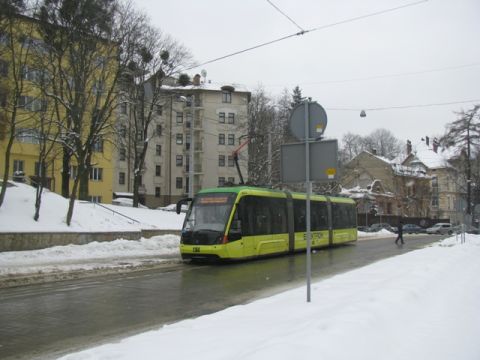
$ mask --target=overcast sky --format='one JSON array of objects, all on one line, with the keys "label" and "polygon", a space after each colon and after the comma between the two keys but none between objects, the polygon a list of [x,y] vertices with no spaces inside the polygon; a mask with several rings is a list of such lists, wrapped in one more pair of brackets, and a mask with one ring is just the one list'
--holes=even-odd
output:
[{"label": "overcast sky", "polygon": [[[393,11],[317,30],[190,70],[191,76],[205,68],[209,81],[224,83],[241,83],[253,90],[262,84],[273,97],[279,95],[285,87],[291,91],[298,84],[301,88],[304,96],[309,96],[325,108],[329,117],[325,136],[340,139],[347,131],[365,135],[378,128],[387,128],[403,141],[410,138],[415,144],[425,135],[443,135],[446,124],[456,119],[455,111],[471,108],[475,102],[444,105],[381,110],[367,110],[372,109],[459,102],[473,99],[480,104],[480,47],[477,42],[480,32],[480,0],[430,0]],[[201,63],[266,42],[299,32],[300,28],[307,30],[415,3],[415,0],[294,0],[269,0],[296,23],[298,27],[265,0],[248,0],[236,1],[214,0],[199,1],[189,0],[178,1],[134,0],[138,7],[148,12],[154,25],[173,36],[191,50],[197,62]],[[359,117],[360,109],[367,109],[365,118]]]}]

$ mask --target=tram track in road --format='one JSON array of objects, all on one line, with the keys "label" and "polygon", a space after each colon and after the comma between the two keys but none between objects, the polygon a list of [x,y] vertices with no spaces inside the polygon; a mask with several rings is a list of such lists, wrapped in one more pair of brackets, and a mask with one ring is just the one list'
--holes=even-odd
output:
[{"label": "tram track in road", "polygon": [[[230,306],[244,304],[295,287],[304,285],[306,269],[305,253],[222,265],[179,264],[174,268],[154,269],[125,274],[66,281],[0,290],[0,358],[7,360],[16,359],[49,358],[103,343],[148,330],[157,329],[166,324],[218,311]],[[312,280],[316,281],[360,267],[382,259],[405,253],[439,240],[438,236],[406,237],[406,245],[402,248],[395,246],[392,238],[367,241],[360,241],[355,245],[351,245],[319,250],[312,254]]]}]

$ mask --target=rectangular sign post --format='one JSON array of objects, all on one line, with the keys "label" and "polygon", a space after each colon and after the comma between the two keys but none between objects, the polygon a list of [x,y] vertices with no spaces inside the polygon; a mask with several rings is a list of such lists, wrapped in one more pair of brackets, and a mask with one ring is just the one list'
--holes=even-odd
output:
[{"label": "rectangular sign post", "polygon": [[[335,181],[337,174],[337,158],[338,146],[336,140],[324,141],[319,141],[325,129],[327,122],[326,112],[318,103],[305,99],[303,103],[298,104],[292,111],[289,121],[290,130],[295,137],[299,140],[304,140],[304,142],[281,145],[281,176],[283,182],[301,182],[305,181],[306,191],[306,266],[307,288],[307,302],[311,302],[311,196],[312,188],[311,180],[322,181]],[[302,127],[302,120],[305,122]],[[314,162],[310,161],[312,157]],[[310,156],[312,151],[313,156]]]},{"label": "rectangular sign post", "polygon": [[309,143],[310,139],[309,128],[309,104],[308,100],[305,100],[305,159],[306,169],[305,173],[306,185],[306,242],[307,240],[306,249],[306,257],[307,297],[307,302],[311,302],[311,231],[310,200],[311,194],[310,171],[310,154]]}]

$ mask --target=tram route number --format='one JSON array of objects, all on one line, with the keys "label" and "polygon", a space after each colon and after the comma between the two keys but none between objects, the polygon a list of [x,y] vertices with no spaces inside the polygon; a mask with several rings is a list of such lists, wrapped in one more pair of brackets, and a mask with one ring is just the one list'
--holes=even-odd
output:
[{"label": "tram route number", "polygon": [[192,250],[194,252],[199,253],[200,251],[200,247],[193,247]]}]

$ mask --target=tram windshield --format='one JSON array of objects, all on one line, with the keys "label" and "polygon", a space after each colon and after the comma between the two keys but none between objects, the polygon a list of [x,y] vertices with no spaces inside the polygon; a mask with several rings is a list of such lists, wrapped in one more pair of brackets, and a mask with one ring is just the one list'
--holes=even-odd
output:
[{"label": "tram windshield", "polygon": [[233,193],[212,193],[208,194],[200,194],[195,197],[192,206],[185,219],[184,230],[194,232],[202,230],[207,230],[223,232],[229,217],[235,198],[237,194]]}]

